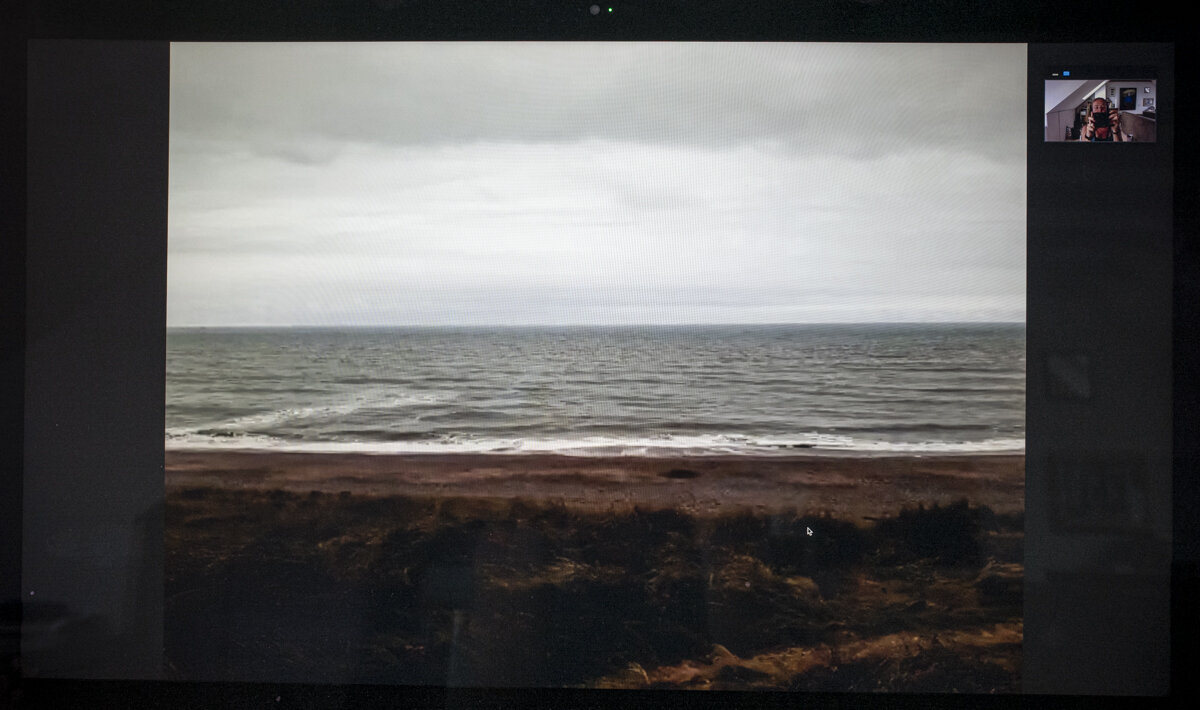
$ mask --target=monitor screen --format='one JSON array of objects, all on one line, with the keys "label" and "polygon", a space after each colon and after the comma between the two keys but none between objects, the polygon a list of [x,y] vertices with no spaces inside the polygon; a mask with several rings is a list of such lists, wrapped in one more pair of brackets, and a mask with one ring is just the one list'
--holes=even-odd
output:
[{"label": "monitor screen", "polygon": [[[166,660],[181,678],[588,687],[1018,692],[1021,680],[1025,405],[1025,134],[969,130],[1026,104],[1025,46],[940,44],[178,44],[172,46],[166,357]],[[922,86],[953,97],[966,111],[938,111]]]}]

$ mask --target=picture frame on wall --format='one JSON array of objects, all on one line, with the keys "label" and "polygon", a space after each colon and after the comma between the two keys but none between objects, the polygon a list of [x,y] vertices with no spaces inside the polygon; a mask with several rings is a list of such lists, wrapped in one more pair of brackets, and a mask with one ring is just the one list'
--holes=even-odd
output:
[{"label": "picture frame on wall", "polygon": [[1121,88],[1120,93],[1120,99],[1119,106],[1120,110],[1136,110],[1137,87],[1130,87],[1128,88]]}]

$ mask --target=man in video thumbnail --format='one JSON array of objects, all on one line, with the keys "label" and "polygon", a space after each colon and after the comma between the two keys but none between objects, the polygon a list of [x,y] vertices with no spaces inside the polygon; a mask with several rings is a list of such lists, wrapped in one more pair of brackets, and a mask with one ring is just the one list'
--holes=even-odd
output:
[{"label": "man in video thumbnail", "polygon": [[1123,138],[1120,128],[1120,113],[1118,109],[1110,105],[1107,99],[1098,97],[1091,102],[1085,127],[1081,134],[1080,140],[1090,142],[1123,142]]}]

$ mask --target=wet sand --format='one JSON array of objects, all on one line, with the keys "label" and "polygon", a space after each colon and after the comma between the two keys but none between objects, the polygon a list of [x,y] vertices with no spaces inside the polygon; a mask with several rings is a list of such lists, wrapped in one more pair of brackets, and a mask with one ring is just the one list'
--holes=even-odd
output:
[{"label": "wet sand", "polygon": [[753,510],[758,512],[793,511],[799,514],[827,514],[843,520],[861,520],[893,515],[902,508],[947,503],[964,499],[1002,513],[1024,510],[1024,458],[1023,454],[866,456],[842,454],[798,454],[793,456],[649,457],[590,457],[541,454],[483,454],[397,455],[218,451],[168,451],[165,460],[167,490],[191,487],[328,492],[373,496],[516,498],[539,502],[552,501],[590,510],[674,508],[701,515]]}]

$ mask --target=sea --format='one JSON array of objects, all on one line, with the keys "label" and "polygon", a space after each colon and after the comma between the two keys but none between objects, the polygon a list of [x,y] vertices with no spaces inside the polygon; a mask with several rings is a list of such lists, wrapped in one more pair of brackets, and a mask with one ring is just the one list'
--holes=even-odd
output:
[{"label": "sea", "polygon": [[1025,451],[1026,337],[1024,324],[681,325],[672,326],[304,328],[168,328],[165,441],[167,449],[242,449],[287,451],[394,453],[459,453],[676,456],[775,455],[830,452],[993,453]]}]

